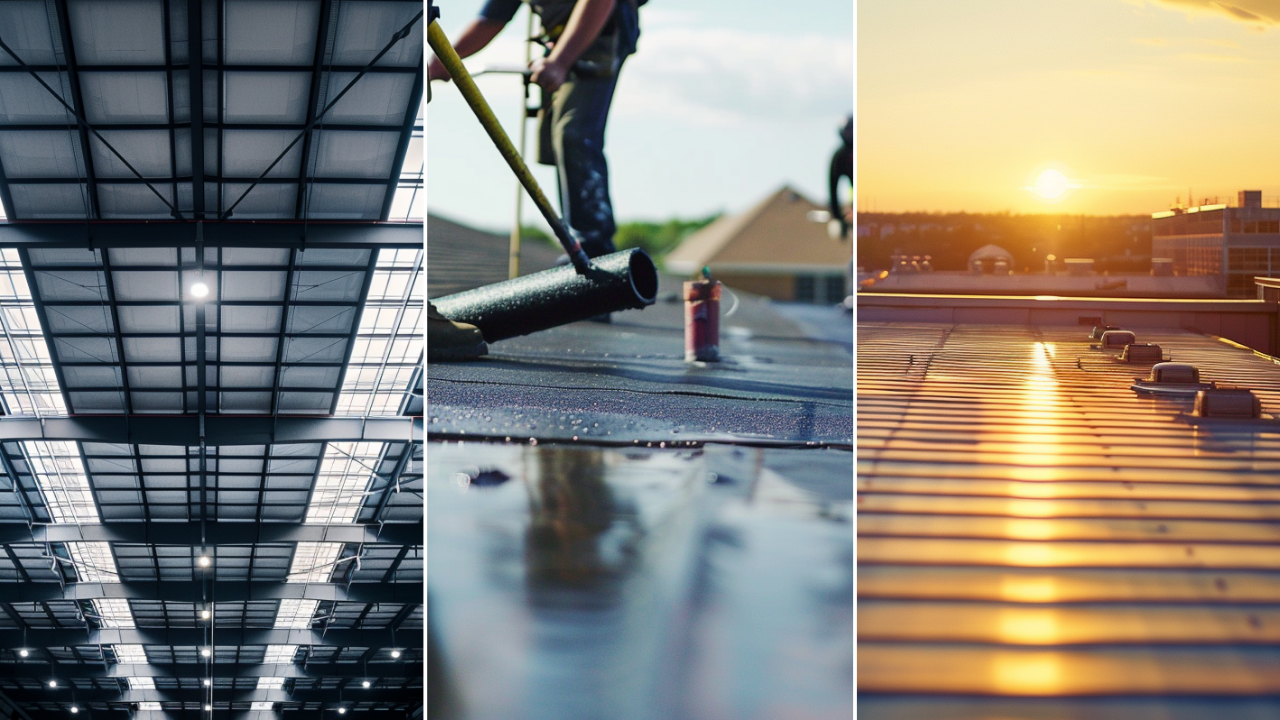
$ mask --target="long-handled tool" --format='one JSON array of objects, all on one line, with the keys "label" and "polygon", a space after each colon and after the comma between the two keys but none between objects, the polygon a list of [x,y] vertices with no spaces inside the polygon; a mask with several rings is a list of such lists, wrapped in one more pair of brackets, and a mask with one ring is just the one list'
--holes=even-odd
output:
[{"label": "long-handled tool", "polygon": [[429,45],[451,76],[468,104],[500,153],[514,172],[549,225],[567,254],[578,274],[585,275],[591,270],[590,261],[578,241],[545,196],[532,174],[500,124],[432,12],[427,34]]}]

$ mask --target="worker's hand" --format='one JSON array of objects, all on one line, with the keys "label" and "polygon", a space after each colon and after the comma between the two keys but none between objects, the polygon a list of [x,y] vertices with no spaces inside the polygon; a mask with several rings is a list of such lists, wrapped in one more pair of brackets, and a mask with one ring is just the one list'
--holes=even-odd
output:
[{"label": "worker's hand", "polygon": [[532,72],[530,80],[552,94],[561,87],[566,81],[569,69],[569,65],[547,57],[535,59],[530,65]]},{"label": "worker's hand", "polygon": [[436,57],[432,57],[428,67],[428,77],[429,81],[442,80],[447,82],[451,80],[451,76],[440,60]]}]

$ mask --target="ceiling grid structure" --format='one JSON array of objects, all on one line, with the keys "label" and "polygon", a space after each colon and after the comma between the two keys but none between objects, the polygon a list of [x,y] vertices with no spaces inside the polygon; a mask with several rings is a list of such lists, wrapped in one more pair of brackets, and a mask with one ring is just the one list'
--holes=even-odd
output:
[{"label": "ceiling grid structure", "polygon": [[0,536],[0,718],[298,717],[301,712],[412,717],[423,715],[422,300],[422,4],[397,0],[0,0]]}]

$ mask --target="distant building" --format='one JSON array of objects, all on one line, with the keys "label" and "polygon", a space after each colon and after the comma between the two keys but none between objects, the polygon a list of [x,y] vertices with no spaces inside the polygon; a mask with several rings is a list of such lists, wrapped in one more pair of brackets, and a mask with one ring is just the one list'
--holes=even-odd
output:
[{"label": "distant building", "polygon": [[994,244],[988,244],[976,250],[969,256],[967,264],[971,272],[978,274],[991,274],[1008,275],[1013,264],[1012,255],[1006,250]]},{"label": "distant building", "polygon": [[1169,258],[1172,262],[1173,273],[1182,276],[1218,276],[1227,297],[1253,297],[1257,293],[1253,278],[1259,276],[1280,276],[1280,207],[1263,207],[1261,190],[1239,191],[1237,207],[1230,207],[1224,204],[1207,205],[1154,213],[1152,227],[1153,236],[1152,251],[1153,258]]},{"label": "distant building", "polygon": [[[509,236],[477,229],[429,213],[426,226],[428,298],[434,298],[506,280],[508,275]],[[541,240],[525,237],[521,243],[520,275],[525,275],[552,267],[560,251]]]},{"label": "distant building", "polygon": [[688,238],[665,258],[666,270],[677,274],[692,275],[709,266],[714,277],[731,287],[779,300],[824,303],[840,303],[847,295],[847,282],[853,247],[849,241],[831,240],[825,223],[812,221],[808,214],[825,209],[788,187],[783,187],[744,213],[722,217]]}]

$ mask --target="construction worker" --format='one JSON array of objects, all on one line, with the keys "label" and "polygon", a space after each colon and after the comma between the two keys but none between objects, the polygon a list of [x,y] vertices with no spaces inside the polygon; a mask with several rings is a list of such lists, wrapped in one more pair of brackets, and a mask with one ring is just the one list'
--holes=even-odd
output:
[{"label": "construction worker", "polygon": [[[542,88],[538,159],[541,164],[557,166],[562,217],[576,234],[589,258],[614,252],[613,237],[616,229],[610,196],[603,136],[621,64],[634,51],[639,33],[637,8],[644,0],[530,0],[533,11],[540,17],[542,29],[540,40],[548,50],[531,64],[531,81]],[[516,14],[522,0],[487,0],[478,18],[459,34],[453,44],[460,57],[469,57],[487,46]],[[429,80],[449,80],[449,74],[440,61],[433,57],[428,70]]]},{"label": "construction worker", "polygon": [[829,210],[830,214],[829,233],[833,239],[847,240],[851,231],[851,216],[847,217],[838,194],[838,186],[841,178],[848,178],[851,189],[853,181],[853,118],[851,113],[840,132],[842,145],[832,156],[829,172]]}]

